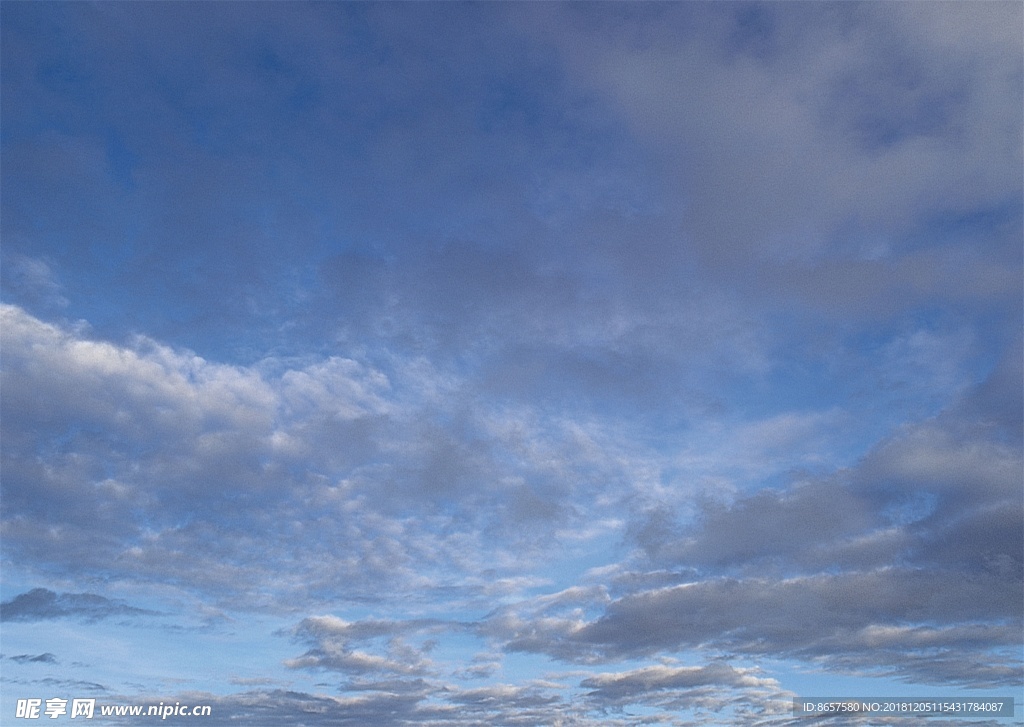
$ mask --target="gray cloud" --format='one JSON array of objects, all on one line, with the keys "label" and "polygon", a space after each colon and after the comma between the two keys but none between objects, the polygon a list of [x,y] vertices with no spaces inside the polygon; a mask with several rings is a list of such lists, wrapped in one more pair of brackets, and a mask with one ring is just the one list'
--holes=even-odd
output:
[{"label": "gray cloud", "polygon": [[206,694],[183,695],[181,702],[192,704],[211,704],[211,719],[205,720],[213,724],[237,723],[239,719],[250,725],[279,725],[282,720],[295,725],[335,724],[340,725],[395,725],[415,719],[426,712],[417,706],[423,699],[422,694],[391,694],[384,692],[345,698],[280,690],[246,692],[224,697]]},{"label": "gray cloud", "polygon": [[[451,627],[440,621],[393,621],[371,620],[351,622],[331,616],[307,617],[294,628],[293,635],[296,640],[309,643],[314,646],[303,655],[285,662],[286,666],[293,669],[309,669],[333,671],[356,675],[368,673],[378,673],[404,675],[421,675],[435,672],[436,668],[427,655],[431,649],[431,641],[416,646],[407,640],[408,635],[437,633]],[[368,652],[365,647],[380,649],[384,654]]]},{"label": "gray cloud", "polygon": [[[231,600],[251,590],[249,602],[271,603],[274,588],[315,598],[342,583],[355,600],[377,592],[383,583],[424,589],[423,575],[446,570],[470,581],[479,565],[473,553],[511,546],[525,557],[552,537],[551,525],[568,527],[582,515],[569,502],[582,494],[627,479],[623,464],[594,439],[612,437],[583,422],[545,417],[528,407],[488,409],[470,401],[459,377],[403,361],[388,374],[365,363],[333,356],[293,365],[271,359],[249,368],[222,365],[142,339],[120,346],[36,319],[15,306],[5,306],[3,400],[5,504],[9,519],[5,547],[23,557],[142,579],[171,578]],[[343,536],[347,545],[340,555],[329,544]],[[275,558],[287,558],[290,567],[278,570]],[[288,575],[297,565],[309,573]]]},{"label": "gray cloud", "polygon": [[[557,617],[549,610],[537,612],[524,603],[490,618],[486,634],[502,640],[509,651],[537,652],[575,663],[600,663],[698,648],[761,656],[788,656],[839,670],[894,674],[911,681],[958,684],[979,687],[1010,684],[1021,675],[1021,662],[992,652],[1015,644],[1021,628],[1019,609],[1020,583],[990,575],[969,576],[956,572],[887,568],[883,570],[785,578],[705,579],[687,584],[637,592],[607,603],[597,618],[583,618],[595,605]],[[950,667],[959,655],[964,657],[956,674]]]},{"label": "gray cloud", "polygon": [[827,563],[832,553],[820,554],[821,549],[832,551],[863,535],[873,523],[869,509],[840,484],[814,483],[780,493],[766,489],[729,505],[710,503],[703,508],[699,525],[687,536],[674,532],[679,541],[664,542],[674,534],[648,530],[642,531],[641,544],[646,545],[657,560],[713,569],[739,566],[753,570],[781,562],[802,561],[812,564]]},{"label": "gray cloud", "polygon": [[131,606],[92,593],[63,593],[59,594],[44,588],[35,588],[10,600],[0,604],[0,621],[39,621],[63,618],[78,618],[89,622],[114,617],[138,617],[158,615],[158,612]]},{"label": "gray cloud", "polygon": [[[332,671],[348,677],[338,687],[346,693],[381,692],[446,702],[444,725],[508,719],[510,724],[525,723],[532,719],[562,719],[565,724],[641,704],[670,711],[683,709],[751,716],[769,714],[774,703],[785,697],[776,681],[750,668],[735,668],[722,660],[702,667],[655,666],[622,673],[601,673],[583,679],[579,688],[587,690],[586,700],[571,708],[559,694],[563,678],[526,685],[492,684],[485,686],[460,687],[438,681],[444,663],[432,663],[426,656],[432,647],[429,641],[420,647],[412,647],[412,637],[472,630],[473,624],[444,624],[440,622],[371,620],[348,622],[333,616],[306,617],[291,633],[297,641],[314,644],[304,655],[285,662],[290,668]],[[579,604],[600,598],[600,589],[575,589],[539,598],[532,615],[517,622],[531,630],[539,643],[542,629],[549,635],[569,622],[556,616],[564,610],[577,611]],[[515,619],[512,608],[479,631],[480,635],[494,638]],[[430,713],[417,714],[408,718],[431,723]],[[460,673],[459,678],[477,679],[479,674]],[[500,661],[487,671],[500,667]]]},{"label": "gray cloud", "polygon": [[756,669],[735,668],[724,662],[714,662],[700,667],[659,665],[618,673],[602,673],[583,680],[579,686],[587,689],[586,698],[596,709],[622,711],[641,705],[662,710],[661,716],[667,721],[683,710],[693,710],[697,724],[710,719],[716,721],[739,720],[753,722],[781,714],[789,704],[790,694],[781,690],[776,680],[758,675]]},{"label": "gray cloud", "polygon": [[[1011,300],[1020,274],[1020,224],[1018,215],[1020,139],[1007,131],[1021,127],[1020,74],[993,70],[1019,66],[1019,39],[1006,29],[1020,23],[1019,9],[1005,6],[985,17],[951,17],[938,7],[839,6],[807,12],[794,6],[734,6],[724,13],[695,5],[662,8],[656,32],[644,11],[590,15],[573,8],[550,9],[531,28],[559,43],[575,77],[612,103],[650,143],[679,162],[678,198],[690,247],[663,240],[656,243],[663,259],[693,251],[706,263],[703,272],[741,279],[757,292],[811,306],[837,317],[889,315],[916,300]],[[988,213],[1006,214],[1005,235],[987,236],[983,244],[1003,263],[944,244],[919,248],[935,221]],[[965,128],[986,128],[990,133],[962,133]],[[952,24],[964,29],[962,34],[949,34]]]},{"label": "gray cloud", "polygon": [[[746,687],[748,695],[729,683],[736,680],[718,666],[697,667],[697,674],[721,674],[726,697],[691,695],[689,708],[699,701],[696,720],[684,716],[678,704],[661,709],[647,705],[643,713],[627,714],[616,713],[614,683],[644,678],[641,671],[599,675],[595,680],[610,689],[609,700],[593,700],[589,705],[561,703],[537,687],[520,687],[499,684],[491,687],[465,690],[433,683],[411,693],[379,691],[350,698],[283,690],[252,691],[225,695],[189,693],[158,697],[166,703],[209,704],[213,713],[203,720],[211,725],[234,724],[240,719],[257,727],[279,724],[282,718],[292,724],[309,726],[358,724],[387,726],[403,724],[460,727],[484,723],[507,727],[521,727],[531,724],[551,724],[560,727],[626,727],[639,724],[669,724],[678,727],[723,723],[735,719],[760,727],[787,727],[823,723],[841,725],[905,725],[906,717],[851,716],[822,718],[791,716],[791,695],[776,692],[770,683]],[[939,717],[928,721],[942,727],[998,727],[1005,720],[949,719]],[[772,696],[753,707],[747,701],[759,693]],[[672,687],[653,690],[653,702],[659,693],[673,693]]]},{"label": "gray cloud", "polygon": [[56,656],[53,654],[48,652],[43,654],[33,655],[25,654],[6,657],[11,660],[21,664],[26,663],[41,663],[54,664],[58,663]]},{"label": "gray cloud", "polygon": [[111,692],[107,687],[99,683],[81,680],[47,677],[39,679],[4,679],[4,683],[23,685],[40,685],[49,690],[57,690],[80,691],[94,695]]},{"label": "gray cloud", "polygon": [[1024,517],[1020,501],[1022,462],[1020,443],[1011,438],[1017,424],[992,392],[993,387],[1018,388],[1003,362],[985,382],[971,388],[936,417],[903,428],[874,447],[855,467],[818,478],[803,479],[788,487],[741,495],[729,504],[716,499],[701,504],[694,519],[683,520],[667,507],[648,511],[630,532],[644,553],[629,566],[593,574],[597,582],[611,581],[614,599],[605,590],[571,590],[556,598],[515,604],[492,614],[484,631],[511,651],[541,653],[574,663],[604,663],[696,648],[751,655],[783,655],[847,673],[890,676],[906,681],[985,688],[1019,683],[1024,665],[1011,653],[1022,628]]},{"label": "gray cloud", "polygon": [[[493,376],[552,397],[584,376],[608,394],[654,402],[677,395],[672,375],[698,354],[735,362],[747,334],[762,327],[751,301],[777,294],[853,316],[860,307],[890,314],[949,295],[960,301],[1013,295],[1020,266],[1013,234],[1003,242],[1010,255],[965,254],[959,243],[874,257],[870,249],[922,244],[913,224],[940,208],[967,204],[954,189],[990,190],[969,209],[995,205],[988,198],[1017,199],[1011,128],[1019,127],[1011,79],[996,74],[1014,55],[1015,43],[990,19],[964,18],[965,36],[948,38],[935,14],[864,9],[837,12],[766,8],[753,23],[743,10],[664,9],[664,28],[631,46],[629,40],[650,17],[638,11],[576,10],[346,10],[287,12],[264,8],[243,28],[216,10],[204,11],[216,33],[193,33],[195,19],[163,10],[78,12],[97,48],[90,61],[119,80],[101,97],[103,108],[116,110],[127,93],[164,137],[187,135],[163,157],[136,156],[134,206],[119,199],[117,208],[162,209],[145,227],[152,251],[129,258],[120,280],[138,287],[164,286],[189,326],[143,328],[170,340],[232,336],[232,330],[263,331],[269,348],[292,336],[362,341],[379,335],[398,347],[439,355],[483,348]],[[333,233],[360,243],[330,250],[303,207],[252,153],[245,162],[225,160],[226,151],[283,147],[297,159],[274,175],[315,179],[330,202]],[[722,286],[703,284],[710,269],[739,276],[740,301],[704,330],[708,312],[685,315]],[[379,63],[362,65],[333,51],[354,16],[388,53]],[[539,117],[484,124],[496,76]],[[150,86],[127,72],[126,55],[167,80],[177,68],[195,82]],[[807,261],[783,252],[746,256],[748,244],[763,249],[833,245],[841,252]],[[556,223],[534,209],[566,188],[584,199],[550,204],[568,219]],[[153,129],[119,118],[128,146],[140,149]],[[259,65],[239,50],[270,26]],[[487,54],[489,64],[460,62],[483,43],[509,52]],[[288,114],[289,100],[303,88],[314,113]],[[922,128],[920,113],[948,103],[935,128]],[[729,265],[693,270],[699,255],[724,255]],[[361,210],[374,210],[402,235],[375,228]],[[872,133],[895,137],[867,150],[854,140]],[[959,134],[992,116],[998,133]],[[165,39],[177,28],[194,40],[190,51]],[[547,93],[510,74],[516,62],[526,79],[543,79]],[[410,25],[444,28],[435,38],[411,33]],[[709,31],[703,40],[681,30],[694,21]],[[288,317],[289,330],[267,330],[265,320]],[[269,208],[262,226],[249,222],[252,207]],[[102,158],[102,143],[85,132],[74,142],[93,145]],[[230,95],[211,87],[213,77],[232,81]],[[209,295],[226,284],[240,287],[238,296]],[[793,219],[809,220],[811,231],[788,230]],[[352,141],[324,147],[324,135]],[[540,130],[549,116],[566,126]],[[923,170],[906,170],[920,158],[930,160]],[[141,303],[131,315],[152,317]],[[391,32],[412,41],[396,45]],[[408,111],[387,115],[388,104]]]},{"label": "gray cloud", "polygon": [[637,696],[664,690],[687,690],[711,686],[718,688],[778,686],[775,680],[758,677],[749,670],[738,670],[725,663],[715,663],[700,667],[683,667],[653,666],[622,673],[603,673],[583,680],[580,686],[593,690],[589,696],[620,701],[633,701]]},{"label": "gray cloud", "polygon": [[584,724],[611,727],[619,725],[619,721],[604,721],[598,716],[594,721],[585,721],[580,712],[538,688],[503,685],[468,690],[438,683],[414,682],[397,691],[391,689],[388,682],[380,682],[377,690],[365,690],[345,697],[280,690],[252,691],[223,696],[201,693],[177,694],[173,700],[188,704],[211,704],[211,716],[204,720],[212,725],[235,723],[240,719],[257,727],[281,724],[281,719],[296,725],[370,725],[391,726],[405,724],[468,726],[484,723],[507,727],[544,723],[576,727]]},{"label": "gray cloud", "polygon": [[[1006,685],[1020,679],[1021,663],[985,653],[985,649],[1011,646],[1019,636],[1019,584],[995,578],[975,577],[965,581],[962,573],[893,570],[770,581],[758,579],[708,581],[627,596],[613,603],[602,618],[562,638],[559,656],[571,655],[576,647],[586,654],[596,647],[610,659],[707,645],[740,653],[794,656],[838,669],[856,663],[864,672],[894,672],[916,681],[981,686]],[[936,662],[949,662],[963,656],[955,676],[946,666],[936,669]],[[908,624],[942,624],[940,628],[916,627]]]}]

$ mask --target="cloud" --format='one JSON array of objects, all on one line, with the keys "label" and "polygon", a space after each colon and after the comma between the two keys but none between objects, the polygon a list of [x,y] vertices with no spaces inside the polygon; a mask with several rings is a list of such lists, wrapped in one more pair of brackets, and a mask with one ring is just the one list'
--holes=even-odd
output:
[{"label": "cloud", "polygon": [[[409,621],[403,622],[372,620],[357,622],[348,622],[332,616],[315,616],[306,618],[295,627],[293,634],[297,640],[310,643],[314,646],[303,655],[285,662],[286,666],[293,669],[319,669],[356,675],[368,673],[390,673],[400,675],[420,675],[436,672],[436,667],[427,656],[432,643],[415,646],[407,641],[405,637],[412,634],[431,633],[446,630],[446,625],[441,622],[423,621]],[[377,641],[382,642],[385,655],[374,654],[354,647],[358,645],[367,645]]]},{"label": "cloud", "polygon": [[506,651],[518,652],[546,653],[556,658],[579,663],[600,662],[600,652],[575,643],[574,636],[588,624],[587,617],[599,612],[609,601],[606,589],[601,585],[588,587],[575,586],[560,592],[519,601],[495,610],[478,626],[480,634],[494,640]]},{"label": "cloud", "polygon": [[910,682],[988,687],[1020,682],[1022,662],[1009,651],[1019,641],[1024,578],[1020,554],[1024,545],[1020,495],[1022,463],[1020,444],[993,427],[991,386],[1011,386],[1000,364],[989,380],[975,387],[935,418],[903,429],[876,445],[853,470],[736,498],[731,504],[705,503],[691,522],[675,521],[671,511],[654,511],[634,535],[649,562],[666,565],[670,570],[650,573],[647,582],[668,579],[675,568],[678,585],[647,587],[642,570],[625,580],[622,572],[613,580],[625,595],[559,617],[523,602],[494,615],[487,625],[508,650],[545,653],[560,659],[588,664],[697,648],[752,655],[784,655],[844,673],[892,676]]},{"label": "cloud", "polygon": [[[819,720],[791,716],[792,695],[778,693],[753,709],[746,704],[743,696],[734,694],[724,699],[708,698],[695,719],[689,719],[678,707],[661,710],[647,706],[642,713],[621,714],[610,704],[594,703],[591,709],[580,704],[571,705],[550,698],[535,688],[499,684],[492,687],[468,690],[448,688],[436,693],[437,701],[426,701],[427,691],[411,694],[381,692],[354,699],[295,691],[271,690],[219,695],[193,692],[160,697],[165,703],[206,704],[212,706],[211,715],[203,719],[213,725],[227,724],[240,718],[257,727],[276,724],[274,715],[284,715],[291,723],[308,725],[351,724],[381,725],[408,724],[467,726],[484,722],[505,727],[528,724],[549,723],[558,727],[625,727],[638,724],[696,725],[722,723],[724,715],[763,727],[815,723]],[[929,721],[944,727],[996,727],[998,721],[990,721],[937,718]],[[902,724],[905,718],[851,716],[840,724]],[[630,678],[631,673],[604,676]]]},{"label": "cloud", "polygon": [[[79,11],[56,29],[92,50],[75,57],[96,76],[117,79],[98,93],[75,96],[19,76],[10,96],[52,103],[97,158],[87,169],[110,167],[108,141],[74,119],[102,117],[135,153],[133,194],[89,207],[107,212],[110,228],[89,238],[114,240],[126,224],[109,211],[129,209],[144,250],[93,260],[86,240],[52,259],[53,270],[92,288],[66,294],[84,311],[103,289],[131,290],[129,310],[83,312],[103,336],[118,339],[131,329],[226,360],[252,361],[272,350],[374,347],[470,363],[473,384],[500,395],[557,402],[568,411],[616,403],[661,416],[724,403],[710,378],[767,370],[788,341],[775,341],[777,300],[803,323],[824,308],[840,319],[894,315],[949,299],[956,303],[1015,299],[1020,267],[1015,222],[1002,222],[1002,251],[989,249],[993,225],[975,224],[953,241],[932,234],[934,204],[900,206],[903,173],[924,189],[914,197],[956,206],[964,195],[931,193],[950,173],[975,176],[951,189],[992,188],[990,196],[1018,199],[1011,132],[960,134],[990,117],[972,111],[983,98],[1006,129],[1018,128],[1011,80],[995,70],[1011,65],[1016,46],[1004,33],[979,46],[989,20],[965,19],[966,37],[937,41],[920,28],[942,29],[941,13],[766,10],[667,8],[659,11],[658,32],[645,27],[652,16],[637,11],[439,8],[263,10],[244,27],[220,10],[203,11],[205,33],[195,33],[195,19],[160,9]],[[897,126],[882,151],[853,142],[861,127]],[[53,180],[13,207],[30,209],[55,194]],[[64,60],[41,52],[23,61],[29,69]],[[904,172],[919,156],[945,171]],[[28,153],[15,169],[31,177],[38,154]],[[83,198],[101,187],[88,177],[75,185]],[[365,47],[388,49],[381,57],[339,51]],[[809,260],[784,250],[797,245],[813,249]],[[166,40],[176,31],[190,38],[189,48]],[[925,128],[922,114],[935,107],[936,128]],[[67,164],[57,155],[60,184],[68,185]],[[809,220],[810,231],[789,231],[792,220]],[[290,107],[301,96],[311,105],[300,114]],[[892,115],[885,123],[860,118],[869,113]],[[32,35],[9,21],[8,36]],[[920,151],[905,145],[938,135]]]},{"label": "cloud", "polygon": [[225,696],[193,695],[181,696],[182,703],[212,705],[212,724],[240,718],[253,726],[279,724],[280,714],[295,724],[350,724],[381,725],[410,724],[467,726],[484,723],[507,727],[548,722],[565,725],[595,724],[602,727],[613,723],[600,721],[584,722],[577,717],[579,711],[541,688],[500,684],[472,689],[462,689],[449,685],[415,682],[410,689],[387,689],[387,683],[380,683],[381,691],[372,691],[352,697],[340,697],[291,691],[256,691]]},{"label": "cloud", "polygon": [[692,567],[720,568],[734,566],[756,569],[780,560],[801,560],[821,563],[823,556],[816,551],[823,547],[828,549],[862,535],[871,522],[867,508],[842,487],[825,483],[817,483],[780,493],[767,490],[742,498],[728,506],[710,502],[701,511],[699,524],[685,536],[677,530],[672,534],[653,529],[650,522],[638,534],[638,542],[661,562],[682,563]]},{"label": "cloud", "polygon": [[[303,655],[285,662],[289,668],[333,671],[349,677],[339,686],[347,693],[370,692],[420,697],[426,703],[444,703],[445,724],[457,724],[508,719],[515,725],[526,719],[552,719],[554,715],[570,720],[576,717],[583,719],[631,705],[645,705],[663,709],[734,710],[736,714],[765,714],[782,693],[777,682],[748,668],[736,668],[723,661],[700,667],[651,666],[628,672],[595,674],[580,681],[579,688],[588,690],[585,701],[571,708],[560,695],[563,679],[524,685],[499,684],[465,687],[439,682],[443,661],[430,661],[425,655],[434,647],[431,641],[414,648],[411,637],[453,631],[472,632],[474,624],[446,624],[439,622],[370,620],[351,622],[331,616],[306,617],[291,632],[294,638],[314,645]],[[537,643],[544,643],[543,629],[548,636],[569,623],[554,614],[589,601],[608,602],[600,597],[600,589],[574,588],[537,599],[531,616],[516,622],[530,630]],[[492,615],[492,623],[482,624],[478,635],[493,638],[512,623],[512,606],[502,616]],[[500,659],[483,674],[462,673],[459,678],[477,679],[501,668]],[[437,715],[418,712],[408,719],[428,722]],[[506,650],[523,650],[523,644],[507,644]]]},{"label": "cloud", "polygon": [[[276,592],[316,600],[344,581],[349,600],[372,596],[386,583],[424,599],[434,590],[469,604],[501,585],[480,573],[489,559],[475,553],[488,535],[507,547],[520,537],[506,530],[482,530],[476,507],[511,524],[552,521],[543,511],[553,502],[579,509],[584,471],[622,487],[633,461],[616,447],[617,430],[540,418],[529,409],[468,412],[450,393],[435,393],[454,384],[430,370],[397,368],[388,374],[352,359],[331,358],[290,367],[272,359],[250,368],[223,366],[140,339],[128,347],[92,340],[80,332],[47,324],[9,305],[5,313],[5,388],[37,392],[34,403],[4,396],[4,427],[20,422],[4,447],[8,546],[48,563],[52,537],[75,543],[79,566],[101,556],[124,577],[163,579],[188,572],[192,587],[235,603],[257,583],[267,604]],[[571,663],[596,664],[693,647],[753,655],[782,654],[835,669],[937,683],[984,685],[1011,682],[1020,666],[992,652],[1004,647],[1019,615],[1020,565],[1019,450],[1001,390],[1014,387],[1006,362],[937,416],[894,432],[849,469],[802,478],[787,487],[699,502],[692,520],[680,519],[672,507],[649,512],[631,531],[645,555],[591,584],[523,600],[515,595],[537,582],[512,579],[505,604],[470,629],[507,652],[544,654]],[[285,663],[291,669],[333,671],[353,677],[434,677],[446,668],[432,659],[423,637],[452,628],[433,621],[361,620],[309,617],[293,633],[309,650]],[[781,415],[738,429],[736,440],[768,453],[837,418],[831,415]],[[86,616],[86,604],[39,590],[3,605],[8,612]],[[33,455],[43,438],[66,431],[67,421],[78,422],[65,452],[56,451],[45,469]],[[327,532],[345,532],[344,554],[324,557]],[[410,399],[405,372],[436,383]],[[57,532],[29,526],[56,516],[62,524]],[[260,558],[254,559],[252,527],[261,528]],[[973,654],[973,662],[954,669],[956,652]],[[299,561],[288,542],[304,537]],[[448,515],[428,509],[446,502]],[[246,500],[262,507],[237,509]],[[286,572],[273,564],[289,558]]]},{"label": "cloud", "polygon": [[[494,587],[495,578],[477,578],[483,551],[490,563],[507,562],[503,577],[518,574],[528,555],[553,537],[552,524],[571,530],[583,513],[569,504],[576,497],[627,479],[629,462],[608,454],[613,435],[598,424],[542,415],[529,407],[472,401],[458,377],[398,360],[388,374],[366,362],[336,356],[293,364],[270,358],[249,367],[223,365],[141,338],[121,345],[90,338],[85,331],[44,322],[9,304],[3,308],[4,388],[3,402],[6,547],[24,558],[149,580],[172,579],[232,601],[247,592],[256,602],[273,603],[273,592],[309,595],[333,591],[342,582],[355,599],[369,596],[389,581],[397,588],[430,588],[435,573],[449,572],[468,596]],[[330,546],[338,536],[346,539],[343,551]]]},{"label": "cloud", "polygon": [[737,718],[751,719],[758,715],[772,714],[773,702],[783,701],[788,695],[781,691],[777,680],[760,676],[752,669],[737,669],[724,662],[716,662],[700,667],[659,665],[618,673],[601,673],[583,680],[579,686],[590,690],[585,697],[602,708],[620,708],[630,705],[642,705],[656,706],[668,711],[690,709],[720,713],[727,709],[733,709]]},{"label": "cloud", "polygon": [[[133,607],[92,593],[65,593],[59,594],[44,588],[35,588],[10,600],[0,604],[0,620],[26,622],[52,620],[62,618],[74,618],[92,622],[107,618],[122,616],[127,617],[136,617],[158,615],[155,611]],[[53,654],[46,654],[29,660],[34,661],[48,661],[42,657],[49,656],[52,660]],[[16,659],[21,657],[10,657]]]},{"label": "cloud", "polygon": [[[1019,679],[1022,667],[1018,660],[1006,660],[985,650],[1010,647],[1020,630],[1018,607],[1020,585],[994,577],[965,579],[962,574],[891,569],[882,571],[813,576],[775,581],[764,579],[719,579],[634,594],[613,602],[601,618],[552,642],[551,651],[576,649],[587,655],[595,649],[607,659],[634,657],[703,646],[747,654],[795,657],[842,671],[856,665],[859,671],[896,674],[914,681],[980,686],[1005,685]],[[957,673],[935,665],[966,654]],[[902,627],[906,624],[939,624],[935,627]]]},{"label": "cloud", "polygon": [[[547,612],[530,616],[525,603],[489,619],[486,634],[503,640],[506,650],[544,653],[561,660],[578,663],[602,663],[700,648],[757,656],[790,657],[841,670],[857,663],[859,669],[884,671],[931,683],[955,683],[980,686],[992,677],[1000,685],[1020,676],[1021,663],[986,651],[1012,646],[1020,628],[1019,608],[1020,584],[994,576],[966,576],[962,573],[889,568],[867,572],[849,572],[780,579],[758,578],[707,578],[676,586],[644,590],[608,602],[597,617],[556,618]],[[945,668],[932,671],[937,663],[969,652],[975,661],[965,659],[956,678]]]},{"label": "cloud", "polygon": [[[271,727],[284,719],[289,723],[309,726],[361,724],[373,726],[404,724],[443,725],[466,727],[483,723],[511,727],[533,724],[550,724],[556,727],[628,727],[639,724],[691,725],[721,723],[710,709],[696,720],[689,719],[678,710],[650,710],[619,716],[607,708],[588,711],[580,705],[571,705],[545,697],[542,691],[533,688],[496,685],[485,689],[462,690],[452,689],[439,692],[437,701],[425,701],[426,691],[417,694],[383,693],[364,695],[355,699],[297,691],[273,690],[252,691],[223,695],[200,692],[189,692],[148,700],[191,705],[211,705],[211,715],[203,719],[210,725],[234,724],[240,719],[255,727]],[[814,724],[821,720],[791,716],[792,698],[775,700],[761,710],[747,710],[741,702],[725,706],[746,723],[766,727]],[[943,727],[996,727],[1002,722],[973,719],[937,718],[928,721]],[[873,724],[905,724],[905,718],[851,716],[839,724],[850,725]]]},{"label": "cloud", "polygon": [[[939,7],[867,6],[805,10],[796,6],[732,7],[725,11],[697,6],[673,6],[658,11],[657,31],[646,11],[592,13],[566,7],[539,13],[528,26],[559,45],[573,77],[613,105],[642,139],[676,162],[678,210],[690,246],[664,240],[653,243],[667,261],[692,252],[700,257],[704,274],[742,280],[763,296],[842,318],[888,316],[916,300],[1011,300],[1020,276],[1019,210],[1021,148],[1019,134],[1008,132],[1021,126],[1020,74],[994,70],[1019,66],[1020,40],[997,25],[1019,25],[1020,9],[1005,6],[983,18],[964,19],[965,34],[955,37],[947,31],[952,16]],[[970,255],[961,247],[923,241],[939,221],[992,213],[1006,215],[1006,234],[985,236],[986,255]]]},{"label": "cloud", "polygon": [[107,687],[99,683],[80,680],[47,677],[39,679],[23,680],[13,679],[4,681],[13,684],[23,684],[40,685],[44,686],[49,690],[57,690],[70,692],[84,692],[92,694],[110,692]]},{"label": "cloud", "polygon": [[[260,690],[222,696],[205,693],[189,693],[176,696],[175,701],[191,705],[211,705],[211,715],[203,720],[211,724],[235,724],[240,719],[249,725],[270,727],[285,721],[290,724],[305,725],[391,725],[429,715],[432,710],[418,707],[422,695],[375,693],[351,697],[341,697],[282,690]],[[169,698],[161,697],[162,702],[169,703]]]},{"label": "cloud", "polygon": [[6,260],[0,273],[3,277],[3,287],[6,294],[22,301],[27,307],[38,306],[43,309],[60,309],[68,306],[69,302],[61,293],[62,286],[56,279],[52,268],[45,260],[29,257],[15,252]]},{"label": "cloud", "polygon": [[275,681],[274,679],[263,677],[234,677],[229,680],[231,684],[239,686],[261,686],[272,685]]},{"label": "cloud", "polygon": [[43,654],[33,655],[25,654],[6,657],[18,663],[41,663],[54,664],[58,663],[56,656],[53,654],[48,652]]},{"label": "cloud", "polygon": [[1020,443],[1012,438],[1018,421],[1006,417],[992,387],[1017,387],[1003,362],[985,381],[971,388],[934,418],[905,426],[877,444],[854,467],[799,480],[784,488],[737,495],[731,502],[708,498],[689,519],[666,507],[648,511],[630,532],[643,551],[622,567],[595,571],[591,577],[613,588],[571,589],[557,596],[516,603],[491,614],[483,631],[510,652],[540,653],[576,664],[606,663],[694,649],[723,653],[794,658],[844,673],[894,677],[904,681],[985,688],[1019,683],[1024,666],[1011,652],[1022,627],[1024,516],[1020,501],[1022,458]]}]

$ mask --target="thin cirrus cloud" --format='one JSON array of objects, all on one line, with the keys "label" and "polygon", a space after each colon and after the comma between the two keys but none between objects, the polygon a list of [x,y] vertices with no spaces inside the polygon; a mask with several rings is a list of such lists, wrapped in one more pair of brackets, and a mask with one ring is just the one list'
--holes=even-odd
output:
[{"label": "thin cirrus cloud", "polygon": [[791,697],[878,684],[884,693],[1009,693],[1022,682],[1021,330],[1021,10],[1018,4],[379,5],[357,4],[4,4],[1,437],[5,667],[0,703],[79,685],[121,701],[211,704],[210,724],[508,725],[793,724]]}]

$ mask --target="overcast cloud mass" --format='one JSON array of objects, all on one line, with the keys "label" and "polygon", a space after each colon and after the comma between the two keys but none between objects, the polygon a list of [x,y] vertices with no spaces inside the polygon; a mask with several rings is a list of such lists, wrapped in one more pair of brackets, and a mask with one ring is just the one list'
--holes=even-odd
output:
[{"label": "overcast cloud mass", "polygon": [[205,725],[560,726],[795,724],[790,700],[800,696],[1015,696],[1014,720],[935,718],[930,725],[1024,724],[1024,489],[1022,485],[1022,90],[1024,86],[1021,3],[106,3],[2,3],[2,412],[2,717],[6,725],[18,699],[95,697],[100,704],[211,704]]}]

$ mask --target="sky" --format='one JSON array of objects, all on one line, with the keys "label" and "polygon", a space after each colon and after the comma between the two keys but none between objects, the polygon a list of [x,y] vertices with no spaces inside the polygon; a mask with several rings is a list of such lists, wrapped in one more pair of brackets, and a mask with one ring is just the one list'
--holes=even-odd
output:
[{"label": "sky", "polygon": [[[793,697],[1014,697],[1015,718],[929,718],[941,726],[1024,724],[1024,530],[1022,358],[1024,6],[1017,2],[711,3],[4,2],[0,7],[0,337],[0,533],[0,720],[16,722],[17,699],[92,698],[99,704],[209,704],[208,718],[167,718],[166,724],[402,727],[817,724],[792,712]],[[847,718],[827,724],[908,724],[907,717]]]}]

